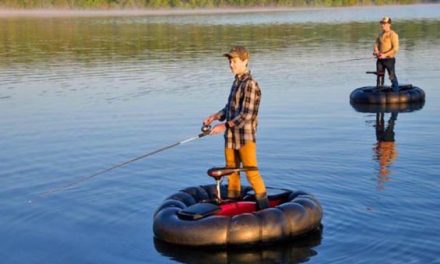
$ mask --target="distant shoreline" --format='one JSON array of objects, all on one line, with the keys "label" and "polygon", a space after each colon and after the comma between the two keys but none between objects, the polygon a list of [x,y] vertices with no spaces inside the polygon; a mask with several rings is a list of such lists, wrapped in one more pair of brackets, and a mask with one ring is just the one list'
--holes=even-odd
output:
[{"label": "distant shoreline", "polygon": [[[179,15],[201,15],[218,14],[251,13],[276,12],[305,11],[303,10],[318,10],[340,8],[361,8],[382,7],[375,5],[360,5],[358,6],[334,7],[266,7],[244,8],[207,8],[185,9],[175,9],[171,8],[167,9],[107,9],[100,9],[14,9],[0,8],[0,18],[3,17],[66,17],[73,16],[71,17],[122,16],[156,16]],[[437,4],[411,4],[414,5],[439,5]],[[388,7],[396,7],[402,5],[385,5]]]}]

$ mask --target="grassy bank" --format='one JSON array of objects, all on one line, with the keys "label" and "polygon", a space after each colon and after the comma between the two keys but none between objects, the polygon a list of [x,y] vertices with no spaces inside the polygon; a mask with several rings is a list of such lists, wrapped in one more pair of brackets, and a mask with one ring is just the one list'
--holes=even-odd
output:
[{"label": "grassy bank", "polygon": [[344,6],[367,5],[413,4],[416,3],[428,2],[423,0],[0,0],[0,8],[7,8],[29,9],[40,8],[89,9],[116,9],[139,8],[215,8],[219,7],[223,8],[228,7],[319,7],[335,7]]}]

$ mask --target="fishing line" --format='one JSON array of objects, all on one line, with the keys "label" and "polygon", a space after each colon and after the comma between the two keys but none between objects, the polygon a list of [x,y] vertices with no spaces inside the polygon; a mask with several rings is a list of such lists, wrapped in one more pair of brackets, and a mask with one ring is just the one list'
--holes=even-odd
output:
[{"label": "fishing line", "polygon": [[148,157],[180,145],[185,144],[210,134],[211,128],[210,126],[202,126],[202,132],[196,136],[183,140],[173,144],[165,146],[145,154],[123,162],[85,177],[80,178],[66,184],[49,190],[38,195],[36,199],[30,200],[29,199],[28,203],[33,203],[33,202],[43,198],[46,198],[52,194],[67,190],[82,183],[98,176],[104,174],[117,168],[119,168],[134,162]]}]

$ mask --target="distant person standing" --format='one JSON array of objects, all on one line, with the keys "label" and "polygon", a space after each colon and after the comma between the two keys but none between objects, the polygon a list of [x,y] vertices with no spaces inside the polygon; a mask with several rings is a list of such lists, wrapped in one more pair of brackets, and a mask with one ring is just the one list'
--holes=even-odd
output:
[{"label": "distant person standing", "polygon": [[[227,103],[225,107],[219,111],[207,117],[203,122],[206,126],[217,120],[226,122],[216,124],[213,128],[211,134],[224,133],[225,143],[225,152],[226,166],[232,168],[240,167],[240,163],[244,167],[257,167],[256,144],[256,132],[258,120],[257,119],[261,96],[261,91],[259,85],[253,78],[248,67],[249,53],[246,48],[237,45],[224,55],[228,60],[231,71],[235,76]],[[256,196],[257,208],[261,210],[269,207],[269,202],[266,193],[266,188],[263,179],[258,170],[254,171],[246,171],[247,179],[254,189]],[[229,176],[228,187],[228,198],[240,198],[241,191],[240,176],[238,173],[234,173]]]},{"label": "distant person standing", "polygon": [[382,32],[378,36],[375,43],[374,48],[374,54],[377,58],[376,69],[378,74],[382,74],[383,77],[385,69],[387,70],[391,83],[392,90],[395,92],[399,91],[398,80],[395,71],[395,64],[396,60],[395,57],[399,49],[399,39],[398,35],[395,31],[391,30],[391,18],[385,17],[380,20],[380,24]]}]

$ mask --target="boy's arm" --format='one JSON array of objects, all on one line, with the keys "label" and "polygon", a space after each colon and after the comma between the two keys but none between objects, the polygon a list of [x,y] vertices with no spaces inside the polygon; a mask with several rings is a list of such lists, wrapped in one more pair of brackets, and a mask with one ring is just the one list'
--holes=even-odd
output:
[{"label": "boy's arm", "polygon": [[222,121],[224,121],[226,117],[226,105],[225,107],[216,113],[217,120]]},{"label": "boy's arm", "polygon": [[213,114],[204,119],[203,124],[206,125],[210,125],[213,121],[217,120],[222,121],[225,119],[226,107],[216,113]]},{"label": "boy's arm", "polygon": [[380,53],[379,48],[379,36],[377,37],[376,38],[374,46],[374,52],[373,54],[377,56],[379,56]]}]

